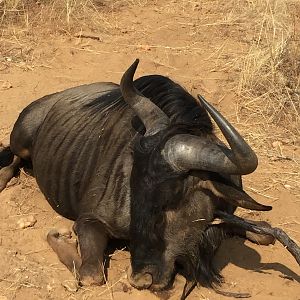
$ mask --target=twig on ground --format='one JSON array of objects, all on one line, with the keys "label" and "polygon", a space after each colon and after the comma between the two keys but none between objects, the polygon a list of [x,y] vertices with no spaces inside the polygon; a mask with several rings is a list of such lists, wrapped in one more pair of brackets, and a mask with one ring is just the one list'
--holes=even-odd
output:
[{"label": "twig on ground", "polygon": [[218,211],[215,215],[225,222],[228,223],[234,224],[247,230],[256,233],[261,234],[265,234],[270,235],[277,239],[294,257],[300,266],[300,248],[282,229],[278,228],[268,227],[261,225],[257,225],[248,220],[246,220],[237,216],[226,213],[222,211]]}]

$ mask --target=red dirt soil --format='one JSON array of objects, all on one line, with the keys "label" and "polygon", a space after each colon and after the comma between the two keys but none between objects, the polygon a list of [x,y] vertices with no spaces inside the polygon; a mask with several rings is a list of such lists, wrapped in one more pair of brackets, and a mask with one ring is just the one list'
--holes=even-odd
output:
[{"label": "red dirt soil", "polygon": [[[251,31],[246,32],[237,26],[229,26],[220,24],[229,8],[226,1],[218,1],[218,10],[214,1],[199,4],[186,1],[185,6],[181,5],[184,1],[147,1],[146,6],[134,5],[114,13],[112,17],[117,24],[111,32],[101,34],[101,41],[92,39],[61,36],[42,35],[33,50],[36,59],[28,63],[10,64],[8,69],[0,71],[0,141],[6,141],[18,115],[27,104],[44,95],[77,85],[100,81],[119,82],[122,73],[138,56],[141,60],[137,75],[160,74],[168,76],[180,83],[194,95],[201,93],[236,124],[235,109],[237,100],[233,88],[239,77],[237,70],[224,68],[229,59],[243,54],[249,46],[248,42]],[[179,299],[185,280],[178,276],[171,291],[158,296],[147,291],[139,291],[130,287],[127,282],[125,270],[129,264],[129,252],[117,251],[112,255],[108,272],[107,284],[101,287],[85,287],[72,292],[72,275],[58,260],[46,241],[46,234],[50,229],[64,226],[71,229],[72,223],[55,213],[41,194],[33,178],[22,172],[20,178],[4,190],[0,195],[0,299],[123,299],[153,299],[162,298]],[[250,293],[253,300],[283,299],[300,300],[299,267],[293,257],[278,242],[270,246],[259,246],[238,238],[225,241],[216,256],[216,266],[221,269],[225,280],[222,290],[237,292]],[[268,156],[265,151],[258,152],[260,164],[256,172],[244,178],[246,190],[261,203],[274,206],[272,211],[261,213],[240,210],[238,214],[248,218],[267,221],[283,229],[299,243],[300,239],[300,205],[299,192],[291,182],[280,183],[281,174],[290,173],[292,181],[294,174],[299,173],[299,165],[293,161],[272,159],[273,148]],[[194,290],[188,299],[228,299],[200,286]],[[33,227],[20,229],[17,224],[18,220],[31,214],[38,220]],[[282,144],[284,154],[297,159],[300,155],[300,148],[294,145]],[[277,141],[275,133],[269,144]],[[274,127],[279,133],[281,128]]]}]

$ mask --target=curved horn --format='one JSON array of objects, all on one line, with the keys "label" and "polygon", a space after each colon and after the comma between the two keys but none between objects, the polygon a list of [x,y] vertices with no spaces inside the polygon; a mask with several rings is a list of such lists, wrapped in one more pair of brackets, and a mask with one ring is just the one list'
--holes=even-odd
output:
[{"label": "curved horn", "polygon": [[257,156],[251,148],[241,136],[227,120],[213,107],[202,97],[198,95],[198,97],[204,108],[208,111],[219,127],[231,148],[230,150],[224,145],[218,143],[214,143],[207,139],[187,134],[179,134],[174,136],[170,139],[166,143],[162,153],[167,162],[175,169],[179,171],[185,171],[193,169],[198,169],[222,173],[243,175],[251,173],[256,169],[258,162]]},{"label": "curved horn", "polygon": [[149,99],[141,94],[133,85],[133,78],[139,62],[137,58],[134,63],[127,70],[122,77],[120,85],[122,95],[124,99],[134,110],[145,126],[146,130],[145,136],[153,135],[161,130],[166,128],[169,124],[169,119],[165,113]]}]

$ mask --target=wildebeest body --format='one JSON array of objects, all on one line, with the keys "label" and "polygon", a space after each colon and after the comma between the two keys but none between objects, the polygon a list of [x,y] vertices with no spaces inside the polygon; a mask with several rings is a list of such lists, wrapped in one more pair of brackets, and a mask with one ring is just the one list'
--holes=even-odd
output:
[{"label": "wildebeest body", "polygon": [[[257,158],[254,152],[228,121],[200,96],[201,105],[184,89],[166,77],[155,75],[142,77],[132,82],[138,60],[123,75],[120,86],[112,83],[96,83],[73,88],[41,98],[25,108],[18,118],[11,135],[10,149],[15,156],[9,172],[2,172],[5,184],[11,177],[11,172],[20,162],[20,158],[31,161],[38,185],[52,207],[60,214],[75,221],[74,229],[78,236],[81,258],[69,247],[67,252],[61,248],[63,243],[58,242],[59,232],[48,233],[48,241],[59,257],[71,271],[78,270],[80,279],[86,283],[104,283],[104,276],[102,270],[103,255],[108,238],[121,238],[130,240],[131,263],[132,273],[129,269],[129,282],[137,288],[152,288],[157,290],[169,287],[176,269],[180,270],[187,278],[209,286],[219,283],[220,277],[211,264],[214,254],[224,238],[234,235],[248,237],[244,229],[224,224],[212,224],[217,212],[222,211],[232,214],[237,206],[259,210],[270,210],[269,206],[260,205],[242,190],[241,175],[253,172],[257,165]],[[207,111],[212,116],[230,145],[230,150],[214,135],[212,123]],[[251,239],[268,244],[270,239],[258,235]]]},{"label": "wildebeest body", "polygon": [[[119,217],[120,211],[128,210],[129,177],[124,175],[131,150],[130,143],[135,134],[134,130],[124,126],[132,114],[125,103],[119,100],[121,94],[116,88],[101,92],[102,85],[95,84],[73,89],[68,91],[69,95],[62,95],[62,99],[55,104],[48,113],[45,120],[39,129],[33,148],[33,167],[39,186],[55,210],[64,216],[75,220],[80,215],[96,216],[110,227],[121,229],[129,225],[129,216],[125,217],[124,224],[113,224],[123,219]],[[112,206],[111,199],[115,200]],[[68,97],[68,101],[63,100]],[[45,162],[44,157],[48,158]]]},{"label": "wildebeest body", "polygon": [[[35,126],[31,126],[30,130],[37,129],[29,134],[12,131],[11,146],[14,152],[14,145],[15,135],[22,136],[27,147],[29,135],[33,136],[32,153],[31,159],[36,180],[41,190],[53,208],[60,214],[75,221],[79,215],[99,219],[106,224],[114,237],[128,238],[130,218],[130,176],[132,165],[132,148],[137,134],[131,123],[139,130],[143,132],[143,127],[133,110],[129,107],[123,99],[118,85],[102,83],[96,83],[73,88],[43,98],[32,103],[21,115],[15,126],[19,130],[24,130],[24,126],[20,126],[20,122],[25,123],[24,119],[36,120]],[[135,86],[167,113],[174,123],[192,123],[200,125],[199,131],[212,131],[212,126],[207,114],[186,91],[166,77],[156,75],[143,77],[135,81]],[[36,110],[41,111],[40,118],[36,117]],[[20,147],[20,138],[17,145]]]}]

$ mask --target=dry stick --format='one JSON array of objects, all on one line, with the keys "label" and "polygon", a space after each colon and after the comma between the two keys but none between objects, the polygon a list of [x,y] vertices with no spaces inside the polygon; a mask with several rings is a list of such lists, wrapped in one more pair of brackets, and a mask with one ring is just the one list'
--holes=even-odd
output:
[{"label": "dry stick", "polygon": [[250,221],[246,220],[234,215],[232,215],[222,211],[217,211],[216,214],[220,219],[227,223],[234,224],[247,230],[255,233],[262,234],[267,234],[272,236],[278,240],[294,257],[300,266],[300,248],[282,229],[278,228],[268,227],[260,225],[254,224]]},{"label": "dry stick", "polygon": [[74,36],[78,38],[82,38],[91,39],[95,40],[102,41],[102,40],[101,36],[97,35],[98,34],[88,33],[80,32],[74,35]]}]

